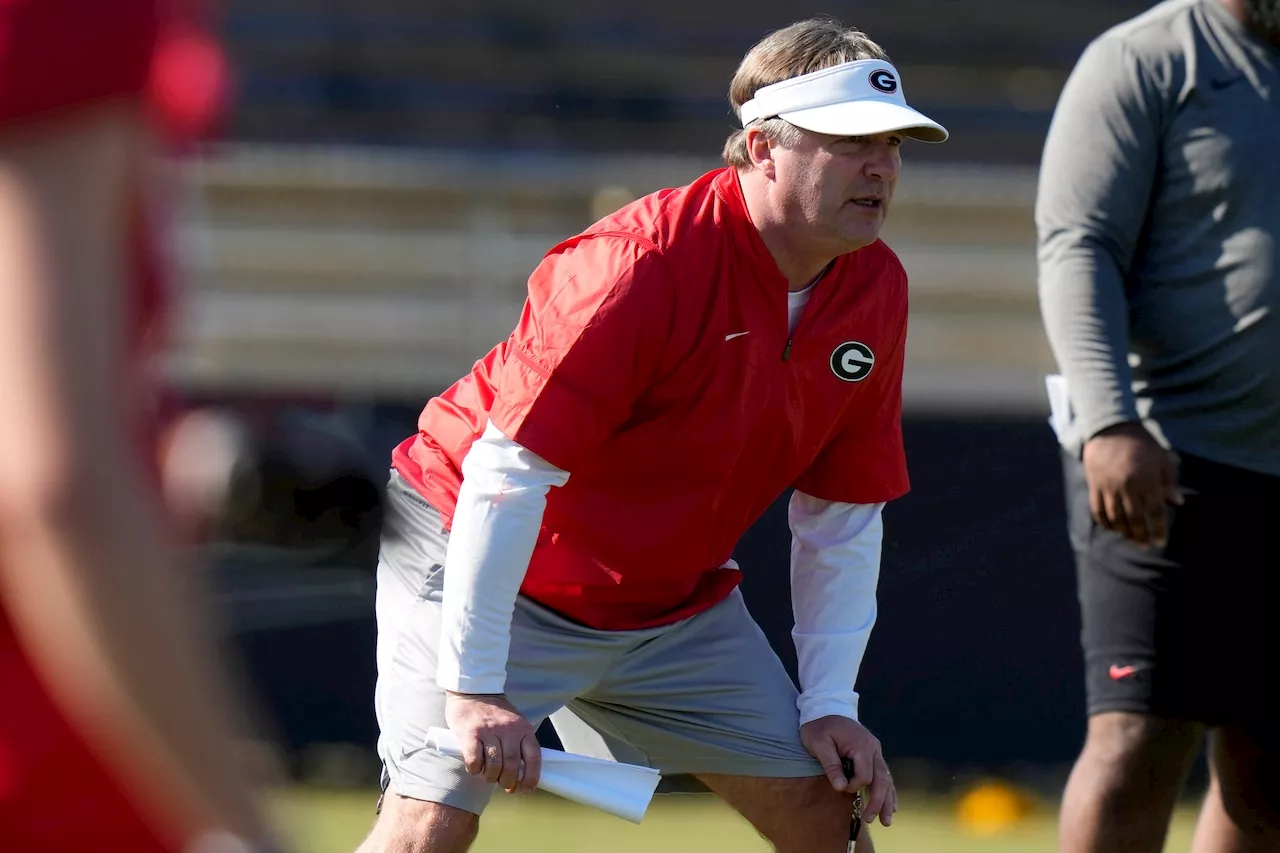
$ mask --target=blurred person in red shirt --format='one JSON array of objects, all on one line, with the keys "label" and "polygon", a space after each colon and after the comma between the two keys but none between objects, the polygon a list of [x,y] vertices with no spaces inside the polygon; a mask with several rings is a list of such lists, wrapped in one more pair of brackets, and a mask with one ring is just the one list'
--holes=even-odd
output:
[{"label": "blurred person in red shirt", "polygon": [[124,851],[138,853],[274,850],[267,825],[229,740],[238,715],[231,681],[222,669],[192,572],[185,572],[181,539],[159,498],[155,449],[157,392],[150,375],[164,317],[163,267],[152,188],[155,149],[199,132],[215,113],[225,88],[225,70],[215,44],[187,11],[157,0],[0,0],[0,401],[0,717],[0,847],[9,852]]}]

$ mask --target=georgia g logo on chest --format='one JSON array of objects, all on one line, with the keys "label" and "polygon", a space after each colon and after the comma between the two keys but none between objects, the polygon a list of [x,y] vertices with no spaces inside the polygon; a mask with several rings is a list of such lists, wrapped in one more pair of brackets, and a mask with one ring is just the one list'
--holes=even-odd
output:
[{"label": "georgia g logo on chest", "polygon": [[831,355],[830,364],[832,370],[836,377],[847,382],[860,382],[869,376],[874,366],[875,360],[874,354],[870,347],[858,341],[848,341],[837,346]]}]

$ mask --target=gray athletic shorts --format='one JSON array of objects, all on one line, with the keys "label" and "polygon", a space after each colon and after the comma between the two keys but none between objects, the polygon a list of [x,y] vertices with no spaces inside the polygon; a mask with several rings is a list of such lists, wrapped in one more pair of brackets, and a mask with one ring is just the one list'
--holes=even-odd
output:
[{"label": "gray athletic shorts", "polygon": [[[800,743],[796,688],[737,591],[705,612],[672,625],[643,630],[601,631],[581,626],[521,596],[515,606],[505,695],[536,727],[549,717],[567,751],[655,767],[665,774],[729,774],[768,777],[822,776],[821,768]],[[384,788],[402,796],[440,803],[481,814],[496,786],[467,773],[459,760],[438,755],[424,746],[428,727],[445,727],[443,691],[435,683],[447,536],[439,513],[394,471],[390,481],[377,577],[378,673],[375,700]]]}]

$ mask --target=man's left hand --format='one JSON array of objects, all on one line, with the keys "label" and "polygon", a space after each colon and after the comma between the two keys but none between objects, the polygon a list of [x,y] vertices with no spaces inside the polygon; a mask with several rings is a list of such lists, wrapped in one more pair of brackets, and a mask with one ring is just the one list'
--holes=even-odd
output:
[{"label": "man's left hand", "polygon": [[[889,826],[898,807],[896,791],[878,739],[857,721],[843,716],[831,715],[803,724],[800,733],[803,745],[819,762],[835,790],[852,793],[867,788],[863,809],[864,820],[869,824],[878,816],[882,825]],[[842,762],[846,758],[852,762],[854,773],[853,778],[846,778]]]}]

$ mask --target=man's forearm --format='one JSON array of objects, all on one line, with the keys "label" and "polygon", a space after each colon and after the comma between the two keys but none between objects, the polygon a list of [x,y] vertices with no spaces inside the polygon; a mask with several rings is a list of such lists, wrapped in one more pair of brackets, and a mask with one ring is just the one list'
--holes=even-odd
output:
[{"label": "man's forearm", "polygon": [[1060,370],[1066,379],[1080,438],[1086,440],[1109,426],[1138,419],[1127,358],[1128,349],[1127,310],[1121,273],[1114,258],[1098,241],[1082,233],[1062,232],[1048,234],[1041,248],[1040,304],[1048,338]]},{"label": "man's forearm", "polygon": [[876,617],[876,603],[882,532],[881,505],[852,505],[823,501],[796,491],[789,506],[789,521],[793,535],[791,576],[795,626],[792,634],[797,652],[801,690],[799,706],[801,724],[826,716],[837,715],[857,719],[858,703],[855,682]]},{"label": "man's forearm", "polygon": [[507,438],[491,425],[473,445],[462,464],[463,478],[445,560],[442,628],[437,683],[446,691],[471,694],[498,694],[504,692],[514,606],[539,534],[549,488],[566,483],[568,475]]}]

